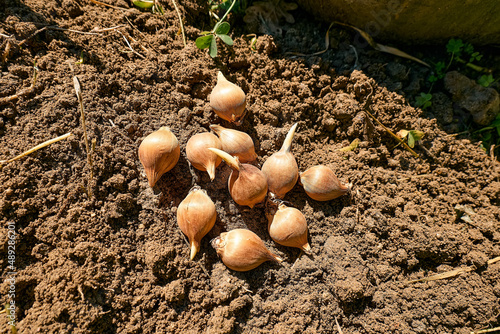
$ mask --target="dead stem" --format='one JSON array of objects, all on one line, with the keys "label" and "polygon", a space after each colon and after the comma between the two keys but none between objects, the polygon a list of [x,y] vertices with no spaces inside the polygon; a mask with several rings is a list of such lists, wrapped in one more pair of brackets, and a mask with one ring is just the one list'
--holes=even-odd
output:
[{"label": "dead stem", "polygon": [[[87,188],[88,196],[90,200],[92,197],[92,192],[93,170],[93,165],[92,152],[90,148],[86,128],[85,113],[84,109],[83,100],[81,93],[81,87],[78,78],[75,76],[73,76],[73,81],[76,94],[80,105],[81,117],[82,126],[84,134],[84,139],[86,147],[87,155],[87,161],[90,171]],[[70,63],[70,67],[73,71],[73,69]]]},{"label": "dead stem", "polygon": [[180,27],[182,35],[184,47],[186,47],[187,46],[185,34],[184,29],[184,27],[181,14],[179,10],[175,1],[176,0],[171,0],[178,15],[179,20],[180,24]]}]

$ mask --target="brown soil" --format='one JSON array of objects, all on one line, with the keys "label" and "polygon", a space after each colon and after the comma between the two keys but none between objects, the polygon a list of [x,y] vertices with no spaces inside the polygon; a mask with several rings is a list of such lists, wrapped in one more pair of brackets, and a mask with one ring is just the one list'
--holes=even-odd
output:
[{"label": "brown soil", "polygon": [[[299,57],[286,52],[320,52],[327,27],[296,13],[297,24],[283,26],[283,36],[259,36],[253,51],[242,20],[234,21],[235,48],[219,47],[220,59],[213,60],[193,45],[200,31],[209,29],[208,9],[204,2],[181,1],[179,5],[185,21],[188,44],[184,49],[174,8],[166,0],[164,17],[131,9],[125,11],[97,6],[89,2],[27,0],[22,3],[10,0],[0,3],[0,33],[14,36],[6,62],[2,66],[0,94],[5,97],[30,87],[34,59],[39,69],[35,90],[13,102],[0,105],[0,157],[4,160],[46,140],[72,131],[74,136],[3,167],[0,172],[0,262],[4,279],[9,276],[7,223],[16,225],[16,316],[20,333],[336,333],[336,319],[345,333],[469,333],[473,330],[499,326],[500,298],[500,262],[488,265],[487,260],[500,256],[500,166],[471,141],[447,135],[451,123],[442,121],[454,113],[449,98],[442,94],[443,104],[427,113],[409,106],[410,97],[418,91],[427,71],[417,64],[366,49],[358,49],[358,63],[351,47],[352,34],[341,29],[332,30],[332,49],[318,56]],[[207,101],[219,68],[248,94],[248,114],[240,129],[252,135],[261,164],[280,147],[290,125],[299,123],[292,150],[302,171],[318,163],[332,167],[343,182],[354,184],[350,195],[327,202],[314,202],[298,184],[285,198],[306,215],[310,233],[311,255],[301,255],[299,250],[279,246],[268,237],[263,206],[252,210],[234,204],[227,191],[228,166],[221,164],[214,181],[188,165],[184,149],[188,138],[215,123],[232,126],[212,113]],[[257,233],[271,250],[286,259],[281,265],[268,262],[247,273],[233,272],[223,265],[208,242],[223,231],[245,227]],[[194,184],[206,189],[216,204],[218,215],[215,227],[202,241],[202,249],[193,262],[189,260],[189,249],[176,223],[176,208]],[[144,136],[166,124],[181,141],[181,158],[175,168],[161,178],[154,190],[149,187],[136,151]],[[372,86],[374,90],[371,108],[376,117],[392,130],[420,129],[426,136],[414,149],[423,159],[414,158],[362,110]],[[86,193],[89,170],[72,75],[77,75],[82,86],[89,138],[96,139],[91,200]],[[474,270],[448,279],[426,282],[406,283],[411,280],[472,265]],[[79,31],[124,26],[92,35],[48,29],[16,46],[46,24]],[[470,219],[461,219],[454,209],[457,204],[471,207]],[[360,138],[359,148],[345,154],[337,150]],[[2,281],[0,302],[7,303],[9,284]],[[6,314],[0,314],[2,333],[9,332]],[[129,51],[123,36],[142,57]],[[127,1],[113,1],[116,6],[130,7]],[[75,64],[83,52],[84,64]]]}]

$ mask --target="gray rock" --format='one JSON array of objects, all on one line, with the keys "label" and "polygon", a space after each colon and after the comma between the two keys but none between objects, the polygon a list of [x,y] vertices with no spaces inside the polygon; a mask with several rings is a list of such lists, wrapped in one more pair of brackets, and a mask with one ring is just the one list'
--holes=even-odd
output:
[{"label": "gray rock", "polygon": [[500,111],[500,98],[498,92],[492,88],[486,88],[478,84],[474,81],[456,71],[452,71],[447,73],[444,79],[446,89],[452,94],[454,102],[462,108],[470,112],[474,122],[480,125],[489,125]]}]

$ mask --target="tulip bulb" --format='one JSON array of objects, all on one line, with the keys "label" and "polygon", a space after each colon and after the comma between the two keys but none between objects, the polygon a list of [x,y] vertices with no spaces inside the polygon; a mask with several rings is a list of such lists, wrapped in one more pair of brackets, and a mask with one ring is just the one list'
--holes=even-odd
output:
[{"label": "tulip bulb", "polygon": [[224,264],[231,269],[237,271],[248,271],[255,268],[266,261],[273,261],[279,263],[283,261],[280,257],[274,254],[267,249],[262,239],[250,230],[242,229],[236,229],[228,232],[221,233],[221,235],[211,241],[212,247],[214,248]]},{"label": "tulip bulb", "polygon": [[229,191],[233,199],[237,204],[249,206],[251,209],[258,203],[263,202],[267,194],[268,187],[266,178],[262,171],[253,165],[240,163],[237,157],[233,157],[223,151],[212,148],[208,149],[220,156],[232,169],[228,182]]},{"label": "tulip bulb", "polygon": [[180,156],[180,147],[176,136],[172,133],[168,127],[161,127],[160,129],[152,133],[145,138],[140,145],[138,150],[139,158],[145,170],[148,180],[150,186],[153,187],[163,174],[172,169],[178,161]]},{"label": "tulip bulb", "polygon": [[209,175],[212,181],[215,177],[215,168],[221,163],[222,159],[214,153],[208,150],[208,148],[214,148],[221,149],[222,147],[220,140],[214,134],[206,132],[207,133],[200,133],[193,136],[188,140],[186,147],[186,152],[187,158],[195,168],[202,171],[206,171]]},{"label": "tulip bulb", "polygon": [[299,209],[288,207],[284,204],[280,203],[277,210],[274,214],[268,216],[268,230],[271,237],[276,243],[289,247],[294,247],[299,248],[305,251],[310,251],[311,248],[307,240],[308,232],[306,219]]},{"label": "tulip bulb", "polygon": [[232,129],[225,128],[219,125],[210,125],[210,128],[218,135],[222,145],[222,150],[231,155],[232,156],[237,156],[240,162],[244,163],[249,162],[256,160],[257,156],[255,152],[254,144],[252,139],[247,133],[240,131]]},{"label": "tulip bulb", "polygon": [[219,70],[217,78],[217,83],[210,95],[210,105],[215,111],[217,115],[223,119],[236,124],[236,125],[240,125],[245,115],[246,99],[245,94],[242,89],[233,83],[229,82]]},{"label": "tulip bulb", "polygon": [[319,165],[310,168],[304,172],[300,174],[300,183],[303,185],[304,189],[308,196],[317,201],[326,201],[334,199],[343,195],[349,192],[351,188],[351,184],[345,185],[342,184],[331,169],[323,165]]},{"label": "tulip bulb", "polygon": [[299,175],[298,167],[295,159],[291,151],[291,144],[296,128],[298,124],[296,122],[289,131],[280,150],[269,157],[262,167],[262,171],[266,176],[270,193],[274,194],[276,198],[283,198],[287,192],[289,192],[295,185],[298,179]]},{"label": "tulip bulb", "polygon": [[190,259],[192,260],[200,249],[200,244],[201,240],[214,226],[216,219],[216,206],[207,194],[205,190],[195,187],[190,192],[184,200],[180,204],[177,210],[177,222],[182,232],[188,237],[191,249],[190,252]]}]

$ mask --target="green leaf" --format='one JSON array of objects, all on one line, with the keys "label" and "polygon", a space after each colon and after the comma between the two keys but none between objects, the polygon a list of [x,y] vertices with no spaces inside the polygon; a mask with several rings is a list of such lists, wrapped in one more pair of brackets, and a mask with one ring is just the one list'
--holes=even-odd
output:
[{"label": "green leaf", "polygon": [[217,35],[227,35],[230,29],[230,24],[227,22],[223,22],[217,25],[215,32]]},{"label": "green leaf", "polygon": [[217,55],[217,46],[216,39],[214,38],[212,38],[209,48],[209,53],[212,58],[215,58]]},{"label": "green leaf", "polygon": [[206,36],[198,37],[195,42],[196,46],[200,49],[210,48],[212,42],[215,40],[213,35],[208,35]]},{"label": "green leaf", "polygon": [[451,53],[456,54],[460,53],[462,49],[464,46],[464,44],[461,39],[452,39],[451,38],[446,46],[448,52]]},{"label": "green leaf", "polygon": [[206,35],[213,33],[210,31],[203,31],[199,34],[201,35],[203,36]]},{"label": "green leaf", "polygon": [[464,49],[465,53],[466,53],[473,56],[474,51],[474,47],[470,43],[466,43],[465,45],[464,43]]},{"label": "green leaf", "polygon": [[437,81],[438,79],[435,75],[431,75],[428,79],[428,81],[432,83]]},{"label": "green leaf", "polygon": [[411,131],[408,134],[408,146],[412,148],[414,148],[415,140],[413,135]]},{"label": "green leaf", "polygon": [[233,45],[233,41],[230,36],[223,34],[218,34],[217,36],[226,44],[230,46]]},{"label": "green leaf", "polygon": [[133,2],[133,3],[135,6],[143,9],[149,9],[153,7],[154,6],[154,2],[153,1],[135,0]]},{"label": "green leaf", "polygon": [[482,75],[478,80],[478,84],[479,84],[484,87],[488,87],[494,82],[493,75],[491,74],[487,75]]},{"label": "green leaf", "polygon": [[422,92],[420,95],[421,96],[416,97],[416,106],[425,109],[431,106],[432,104],[431,100],[432,98],[432,94],[428,93],[428,94]]},{"label": "green leaf", "polygon": [[417,141],[421,139],[425,134],[424,132],[417,130],[410,130],[409,132],[413,137],[415,141]]},{"label": "green leaf", "polygon": [[435,68],[437,72],[441,72],[444,68],[445,70],[446,64],[444,62],[440,61],[441,62],[436,63]]}]

